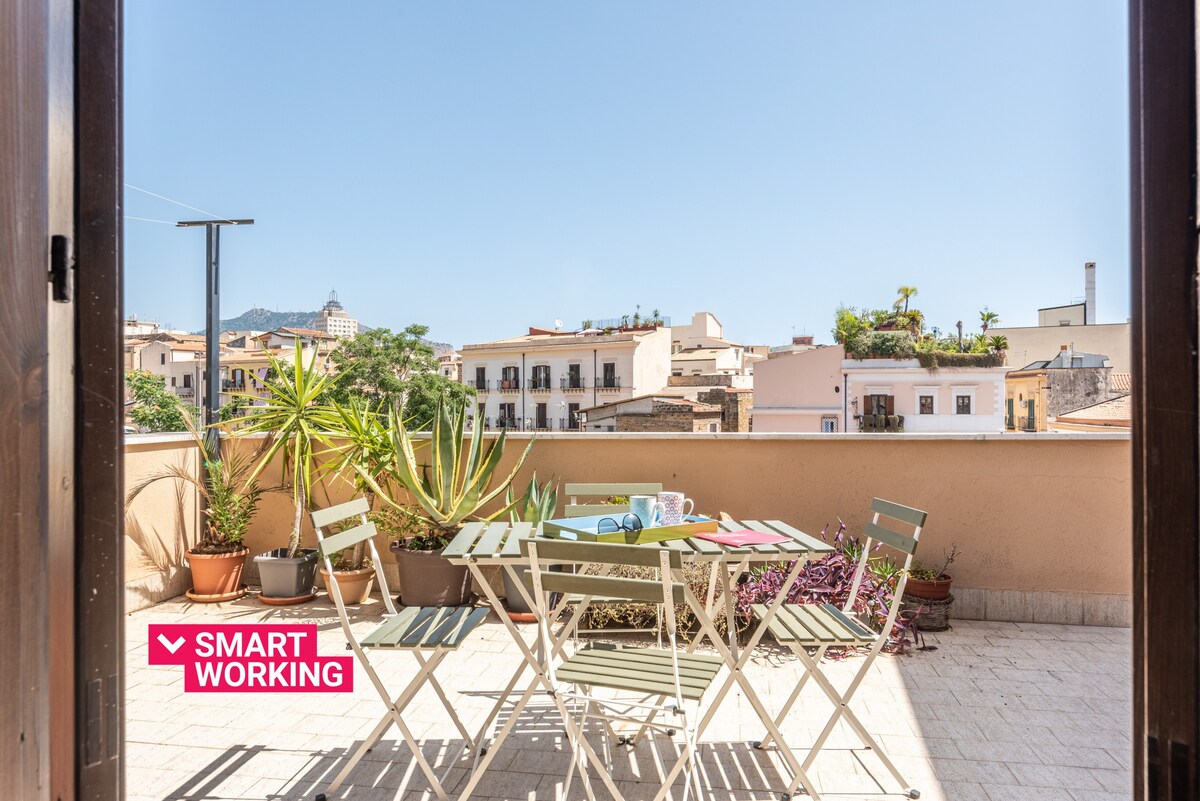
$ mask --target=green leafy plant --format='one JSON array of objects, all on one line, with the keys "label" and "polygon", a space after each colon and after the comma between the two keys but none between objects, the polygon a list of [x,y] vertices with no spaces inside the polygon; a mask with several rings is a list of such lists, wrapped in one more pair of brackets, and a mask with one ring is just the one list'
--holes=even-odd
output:
[{"label": "green leafy plant", "polygon": [[913,338],[907,330],[899,331],[865,331],[857,335],[847,347],[847,355],[857,360],[871,357],[883,358],[906,359],[915,358],[917,351]]},{"label": "green leafy plant", "polygon": [[[320,456],[327,457],[319,469],[351,483],[357,494],[363,496],[371,508],[375,506],[376,493],[374,489],[380,482],[387,483],[387,472],[393,463],[395,455],[393,441],[386,424],[387,417],[378,409],[352,396],[345,404],[333,403],[330,432],[334,444]],[[355,545],[350,555],[341,557],[339,569],[359,570],[366,564],[366,542],[361,542]],[[374,480],[369,482],[364,476],[370,476]]]},{"label": "green leafy plant", "polygon": [[552,480],[547,482],[544,487],[539,487],[535,472],[524,494],[520,499],[514,497],[511,483],[506,491],[506,506],[510,507],[510,523],[523,522],[532,523],[535,527],[544,521],[553,518],[557,507],[557,486]]},{"label": "green leafy plant", "polygon": [[161,481],[173,481],[191,485],[196,491],[203,506],[204,522],[199,540],[188,552],[200,554],[215,554],[238,552],[243,548],[244,539],[250,523],[257,511],[262,491],[258,483],[252,476],[252,456],[236,450],[219,459],[207,458],[204,439],[189,422],[187,429],[192,435],[200,455],[203,473],[197,473],[183,464],[169,465],[141,479],[129,489],[126,499],[126,509],[130,508],[137,497],[150,487]]},{"label": "green leafy plant", "polygon": [[165,388],[165,377],[143,370],[136,370],[125,373],[125,383],[133,403],[129,410],[130,419],[138,427],[150,432],[171,432],[188,430],[190,425],[194,425],[197,412],[195,407],[181,403],[178,397]]},{"label": "green leafy plant", "polygon": [[328,387],[328,401],[346,405],[352,398],[365,407],[388,408],[398,407],[412,426],[422,430],[430,424],[439,399],[449,396],[462,405],[475,393],[475,388],[441,375],[433,348],[425,339],[429,327],[414,323],[399,331],[376,329],[358,334],[344,343],[329,356],[339,380]]},{"label": "green leafy plant", "polygon": [[1004,366],[1004,354],[1000,352],[964,353],[950,352],[937,350],[917,351],[916,357],[921,366],[932,371],[944,367],[948,368],[965,367],[993,367]]},{"label": "green leafy plant", "polygon": [[[299,549],[303,515],[311,506],[312,489],[317,475],[317,454],[314,443],[330,444],[330,432],[336,428],[338,421],[335,411],[321,400],[333,382],[332,377],[319,372],[315,351],[309,358],[306,367],[304,352],[297,337],[290,365],[267,350],[270,367],[276,378],[263,384],[269,393],[265,403],[251,407],[233,432],[236,437],[267,434],[268,442],[249,478],[256,479],[277,456],[282,456],[281,469],[284,482],[291,485],[295,510],[288,546],[288,557],[294,557]],[[246,396],[256,400],[258,396]]]},{"label": "green leafy plant", "polygon": [[909,312],[909,302],[912,297],[918,294],[918,287],[906,285],[901,285],[897,290],[899,297],[894,305],[898,309],[902,304],[904,313]]},{"label": "green leafy plant", "polygon": [[917,561],[909,569],[910,578],[927,581],[935,581],[946,580],[950,578],[945,572],[960,554],[956,545],[952,544],[950,550],[943,552],[944,559],[940,566],[935,568]]},{"label": "green leafy plant", "polygon": [[[442,399],[438,406],[428,447],[428,464],[417,460],[417,442],[393,410],[389,422],[395,455],[392,465],[387,472],[421,510],[428,530],[426,536],[409,539],[406,546],[413,550],[431,550],[443,547],[460,525],[469,519],[493,520],[507,515],[513,506],[506,504],[486,515],[481,510],[505,492],[519,471],[533,444],[532,439],[508,474],[493,482],[504,451],[507,432],[502,430],[497,438],[485,445],[486,438],[478,428],[468,436],[464,428],[465,412]],[[397,493],[380,482],[361,467],[354,467],[383,500],[394,507],[406,506],[395,497]]]}]

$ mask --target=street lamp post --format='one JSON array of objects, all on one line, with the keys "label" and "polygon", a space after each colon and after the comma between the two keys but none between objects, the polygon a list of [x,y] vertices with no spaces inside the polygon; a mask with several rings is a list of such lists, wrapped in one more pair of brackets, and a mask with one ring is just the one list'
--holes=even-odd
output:
[{"label": "street lamp post", "polygon": [[204,409],[205,439],[209,455],[218,454],[219,433],[211,426],[219,420],[220,392],[219,354],[220,350],[219,261],[219,238],[220,228],[225,225],[254,225],[254,219],[181,221],[176,223],[177,227],[206,227],[206,356],[205,379],[195,391],[203,395]]}]

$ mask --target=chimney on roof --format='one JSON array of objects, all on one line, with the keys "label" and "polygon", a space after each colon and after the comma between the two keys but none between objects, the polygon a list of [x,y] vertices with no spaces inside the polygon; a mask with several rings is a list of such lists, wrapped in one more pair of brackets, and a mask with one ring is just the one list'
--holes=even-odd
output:
[{"label": "chimney on roof", "polygon": [[1085,324],[1090,325],[1095,323],[1096,266],[1095,262],[1085,262]]},{"label": "chimney on roof", "polygon": [[1071,346],[1065,344],[1060,346],[1060,355],[1063,368],[1064,367],[1071,367],[1071,362],[1073,353],[1072,352]]}]

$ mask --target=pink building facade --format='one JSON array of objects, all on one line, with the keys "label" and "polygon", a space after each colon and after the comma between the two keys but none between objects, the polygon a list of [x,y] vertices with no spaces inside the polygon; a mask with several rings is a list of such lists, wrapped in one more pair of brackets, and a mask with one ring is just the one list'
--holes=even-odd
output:
[{"label": "pink building facade", "polygon": [[752,410],[753,432],[816,433],[857,432],[862,414],[903,417],[904,433],[1000,432],[1004,430],[1004,380],[1008,367],[923,369],[916,360],[873,359],[846,359],[840,345],[792,353],[756,365],[754,406]]}]

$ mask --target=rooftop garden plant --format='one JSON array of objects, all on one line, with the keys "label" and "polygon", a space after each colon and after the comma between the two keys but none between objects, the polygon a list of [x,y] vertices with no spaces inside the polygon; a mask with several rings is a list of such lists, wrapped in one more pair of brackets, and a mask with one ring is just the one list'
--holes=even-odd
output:
[{"label": "rooftop garden plant", "polygon": [[981,333],[964,337],[944,336],[937,327],[926,333],[924,314],[918,309],[910,307],[910,300],[919,292],[914,286],[900,286],[897,291],[899,296],[890,309],[860,309],[844,306],[838,307],[832,332],[835,341],[844,346],[848,358],[861,359],[872,358],[915,359],[926,369],[935,370],[941,367],[988,367],[1004,365],[1004,351],[1009,347],[1005,337],[987,337],[987,329],[1000,323],[999,316],[985,307],[980,313]]}]

